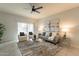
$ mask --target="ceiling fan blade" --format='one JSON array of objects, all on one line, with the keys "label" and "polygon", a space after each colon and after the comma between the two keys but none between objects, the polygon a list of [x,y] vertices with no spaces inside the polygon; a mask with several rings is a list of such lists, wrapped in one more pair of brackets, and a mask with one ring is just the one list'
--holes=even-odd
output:
[{"label": "ceiling fan blade", "polygon": [[32,9],[35,9],[35,6],[33,4]]},{"label": "ceiling fan blade", "polygon": [[42,9],[44,7],[40,6],[42,7],[34,8],[37,10],[38,9]]},{"label": "ceiling fan blade", "polygon": [[35,11],[35,12],[40,13],[39,11]]}]

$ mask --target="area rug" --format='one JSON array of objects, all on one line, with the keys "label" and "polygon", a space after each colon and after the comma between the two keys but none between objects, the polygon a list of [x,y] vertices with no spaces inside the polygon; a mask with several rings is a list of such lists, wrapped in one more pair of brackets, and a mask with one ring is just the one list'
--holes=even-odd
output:
[{"label": "area rug", "polygon": [[62,47],[60,47],[60,46],[49,43],[45,42],[27,42],[23,41],[25,42],[20,42],[19,41],[18,46],[23,56],[55,56],[61,49],[62,51]]}]

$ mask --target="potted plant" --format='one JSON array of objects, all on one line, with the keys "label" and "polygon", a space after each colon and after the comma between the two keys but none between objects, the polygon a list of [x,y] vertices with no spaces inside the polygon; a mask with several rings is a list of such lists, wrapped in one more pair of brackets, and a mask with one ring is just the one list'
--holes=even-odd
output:
[{"label": "potted plant", "polygon": [[5,30],[5,25],[4,25],[0,23],[0,42],[1,40]]}]

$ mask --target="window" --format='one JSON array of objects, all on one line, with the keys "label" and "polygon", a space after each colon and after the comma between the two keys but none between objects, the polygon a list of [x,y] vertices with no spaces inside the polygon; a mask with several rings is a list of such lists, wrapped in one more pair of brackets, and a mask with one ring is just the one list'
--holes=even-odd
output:
[{"label": "window", "polygon": [[21,32],[25,32],[23,33],[28,34],[28,32],[34,32],[34,25],[33,24],[23,23],[18,23],[18,34]]},{"label": "window", "polygon": [[34,31],[33,28],[33,24],[28,24],[28,32],[33,32]]}]

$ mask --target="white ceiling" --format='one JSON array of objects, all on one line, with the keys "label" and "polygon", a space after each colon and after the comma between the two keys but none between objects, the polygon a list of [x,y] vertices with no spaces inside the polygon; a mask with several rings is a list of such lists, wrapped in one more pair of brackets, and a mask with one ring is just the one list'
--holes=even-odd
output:
[{"label": "white ceiling", "polygon": [[[35,3],[37,4],[33,3],[32,4],[28,3],[0,3],[0,11],[1,11],[14,14],[22,16],[31,18],[36,19],[44,18],[45,17],[58,13],[68,10],[74,8],[79,7],[79,4],[75,3],[77,4],[73,4],[71,3],[72,4],[64,3],[63,4],[57,3],[51,3],[53,4],[49,3]],[[31,13],[31,5],[35,5],[36,7],[43,6],[43,9],[38,10],[40,11],[40,14],[33,12],[35,13]]]}]

